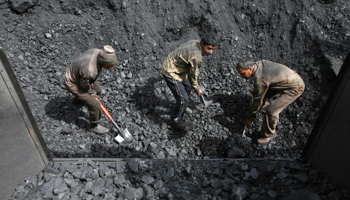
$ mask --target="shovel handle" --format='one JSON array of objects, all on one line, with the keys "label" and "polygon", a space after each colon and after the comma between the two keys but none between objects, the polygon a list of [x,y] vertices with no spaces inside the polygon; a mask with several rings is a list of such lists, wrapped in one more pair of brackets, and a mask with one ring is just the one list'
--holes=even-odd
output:
[{"label": "shovel handle", "polygon": [[113,121],[113,120],[112,116],[111,116],[103,105],[100,101],[96,95],[96,100],[100,103],[102,111],[103,111],[109,120]]},{"label": "shovel handle", "polygon": [[120,132],[122,132],[118,125],[116,123],[113,119],[112,117],[103,105],[98,98],[98,96],[95,97],[98,102],[100,103],[102,111],[104,112],[107,117],[114,125],[118,130]]}]

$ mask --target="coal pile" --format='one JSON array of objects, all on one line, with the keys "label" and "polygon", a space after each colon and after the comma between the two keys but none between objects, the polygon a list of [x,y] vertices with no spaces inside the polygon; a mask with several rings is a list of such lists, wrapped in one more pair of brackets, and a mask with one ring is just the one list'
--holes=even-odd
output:
[{"label": "coal pile", "polygon": [[[234,157],[263,158],[267,157],[297,158],[304,146],[345,56],[349,42],[349,23],[346,19],[348,8],[339,1],[327,4],[316,2],[299,1],[295,3],[282,2],[278,4],[234,2],[209,3],[185,1],[179,4],[164,2],[117,2],[113,1],[99,2],[88,1],[83,3],[63,1],[58,2],[52,1],[34,3],[30,5],[11,2],[1,4],[3,15],[1,41],[44,137],[54,157],[60,158],[75,157],[98,157],[123,158],[128,157],[163,158],[188,158],[193,159]],[[282,113],[278,128],[279,137],[269,146],[259,146],[251,142],[258,134],[261,121],[261,113],[253,123],[247,138],[241,138],[244,119],[248,110],[252,86],[247,82],[239,77],[234,68],[236,61],[242,56],[252,56],[258,59],[262,58],[285,64],[299,73],[307,85],[305,93]],[[199,83],[207,89],[207,93],[215,96],[217,103],[206,109],[198,108],[199,100],[193,93],[190,107],[195,111],[185,118],[192,123],[186,132],[175,131],[169,125],[169,112],[175,100],[161,77],[159,70],[161,64],[169,52],[187,40],[196,39],[208,31],[216,32],[221,37],[221,42],[214,54],[206,59],[200,73]],[[105,70],[98,80],[103,88],[101,97],[102,102],[117,122],[130,130],[135,138],[131,143],[119,145],[113,140],[117,133],[116,129],[108,135],[99,136],[88,131],[87,110],[83,105],[74,104],[72,96],[64,88],[63,79],[66,68],[79,54],[90,48],[99,48],[105,44],[110,44],[116,49],[119,62],[115,70]],[[104,125],[113,128],[112,124],[104,116]],[[271,13],[271,9],[281,11]],[[328,14],[337,11],[338,15]]]},{"label": "coal pile", "polygon": [[70,199],[74,200],[83,199],[175,199],[186,200],[191,199],[195,200],[206,199],[279,199],[292,200],[301,199],[302,195],[316,199],[349,199],[347,192],[342,190],[327,177],[321,175],[313,166],[293,161],[282,160],[277,161],[257,160],[253,161],[235,160],[198,160],[194,161],[174,159],[162,160],[142,160],[134,158],[126,160],[121,160],[117,162],[92,162],[88,160],[71,163],[51,163],[39,175],[26,178],[24,183],[19,185],[10,199]]},{"label": "coal pile", "polygon": [[[349,10],[348,2],[344,0],[328,1],[280,1],[276,2],[215,1],[183,0],[177,1],[118,1],[114,0],[100,1],[26,1],[0,0],[0,11],[2,16],[0,34],[0,43],[7,55],[44,138],[54,158],[94,158],[202,160],[230,158],[255,159],[298,159],[304,147],[349,48],[350,41]],[[254,143],[260,128],[261,118],[263,113],[259,113],[248,133],[246,138],[242,138],[243,122],[249,107],[251,85],[240,77],[234,67],[240,57],[253,57],[257,59],[265,59],[285,64],[300,74],[306,85],[306,90],[302,96],[281,113],[280,120],[277,127],[279,136],[268,145],[258,145]],[[198,39],[210,30],[220,36],[221,43],[212,55],[206,58],[200,72],[199,83],[216,99],[216,103],[209,108],[203,109],[197,96],[192,94],[190,106],[194,113],[184,117],[192,124],[184,131],[174,130],[169,124],[169,113],[174,101],[173,97],[162,78],[160,72],[160,66],[168,54],[179,45],[189,40]],[[86,107],[73,102],[73,97],[64,88],[63,79],[66,68],[80,54],[90,48],[100,48],[107,43],[116,49],[119,65],[113,70],[104,70],[98,80],[103,90],[100,96],[101,101],[116,121],[131,132],[134,138],[131,142],[119,144],[113,140],[118,132],[114,129],[111,133],[104,135],[97,135],[88,131],[88,113]],[[55,177],[64,175],[65,167],[55,163]],[[139,176],[135,175],[132,182],[136,191],[143,184]],[[113,128],[107,118],[103,117],[103,125]],[[237,185],[244,177],[237,179],[232,178]],[[48,178],[52,175],[43,173],[41,178]],[[84,179],[84,183],[94,184],[90,180]],[[241,173],[250,173],[251,167]],[[108,164],[101,164],[103,168],[108,168]],[[162,173],[155,173],[155,177],[160,177]],[[261,193],[249,191],[249,195]]]}]

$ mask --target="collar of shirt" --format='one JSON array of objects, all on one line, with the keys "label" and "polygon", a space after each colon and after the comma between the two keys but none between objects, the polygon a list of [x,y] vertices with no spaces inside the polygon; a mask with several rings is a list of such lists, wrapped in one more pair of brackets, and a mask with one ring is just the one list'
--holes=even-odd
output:
[{"label": "collar of shirt", "polygon": [[253,68],[254,68],[252,73],[251,76],[252,78],[254,76],[257,70],[258,66],[258,62],[256,62],[253,64]]},{"label": "collar of shirt", "polygon": [[206,56],[205,55],[203,48],[200,41],[199,43],[198,41],[198,46],[202,54],[202,56]]}]

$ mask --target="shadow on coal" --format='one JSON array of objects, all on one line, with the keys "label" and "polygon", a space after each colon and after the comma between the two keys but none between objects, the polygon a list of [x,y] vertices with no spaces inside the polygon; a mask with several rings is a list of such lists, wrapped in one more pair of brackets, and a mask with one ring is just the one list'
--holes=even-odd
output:
[{"label": "shadow on coal", "polygon": [[[45,106],[45,111],[46,115],[53,119],[57,120],[61,120],[68,124],[72,123],[81,129],[86,130],[88,130],[89,126],[88,117],[88,113],[86,113],[82,110],[83,104],[74,102],[74,98],[71,96],[65,96],[63,97],[59,97],[52,100]],[[55,124],[55,126],[62,126],[62,124]]]},{"label": "shadow on coal", "polygon": [[[172,94],[164,92],[168,89],[164,81],[163,83],[163,78],[159,76],[160,77],[152,77],[146,80],[145,85],[136,87],[135,93],[130,97],[134,103],[136,108],[142,112],[146,117],[154,122],[154,123],[159,125],[165,123],[171,126],[171,132],[169,135],[169,139],[174,139],[182,137],[186,135],[187,131],[176,129],[172,124],[169,116],[174,103],[174,100]],[[190,106],[194,107],[193,106],[193,101],[190,101]]]}]

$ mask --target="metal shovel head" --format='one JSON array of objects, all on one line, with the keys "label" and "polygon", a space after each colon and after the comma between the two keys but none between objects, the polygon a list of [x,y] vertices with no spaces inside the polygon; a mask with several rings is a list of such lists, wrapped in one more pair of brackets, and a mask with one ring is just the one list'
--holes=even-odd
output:
[{"label": "metal shovel head", "polygon": [[129,131],[128,131],[126,127],[125,129],[121,131],[121,134],[118,134],[115,138],[115,140],[119,143],[121,143],[125,141],[126,142],[130,142],[132,139],[133,138]]},{"label": "metal shovel head", "polygon": [[244,129],[242,135],[242,137],[246,137],[246,135],[247,125],[245,123]]},{"label": "metal shovel head", "polygon": [[211,105],[212,103],[213,105],[213,100],[211,100],[207,101],[204,96],[206,95],[204,94],[202,95],[200,95],[200,99],[205,108]]},{"label": "metal shovel head", "polygon": [[115,137],[115,139],[118,143],[122,143],[125,139],[119,134]]},{"label": "metal shovel head", "polygon": [[132,139],[132,135],[130,133],[127,129],[126,127],[122,132],[123,135],[125,139]]}]

